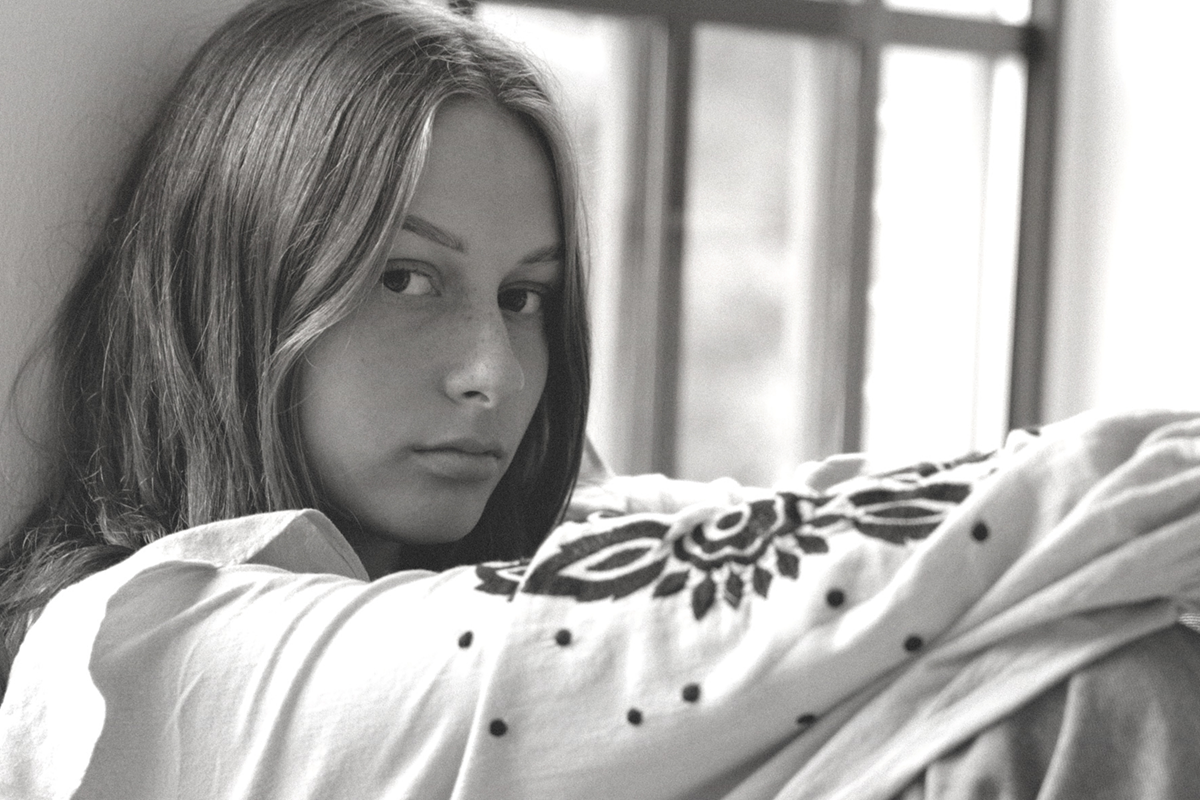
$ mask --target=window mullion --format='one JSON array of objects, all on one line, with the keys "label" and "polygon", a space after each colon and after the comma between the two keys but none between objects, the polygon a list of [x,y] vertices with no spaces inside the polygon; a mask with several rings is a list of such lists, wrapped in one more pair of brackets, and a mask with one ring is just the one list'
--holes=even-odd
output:
[{"label": "window mullion", "polygon": [[[505,0],[525,5],[554,7],[585,12],[636,16],[651,15],[674,19],[688,19],[692,22],[742,26],[861,41],[871,38],[894,43],[991,53],[1022,52],[1027,48],[1027,27],[984,19],[892,10],[875,3],[840,3],[821,0],[662,0]],[[475,0],[449,0],[453,4],[470,5]]]},{"label": "window mullion", "polygon": [[930,47],[996,54],[1024,52],[1028,46],[1028,33],[1025,27],[987,20],[888,10],[884,9],[881,28],[883,41],[893,44]]},{"label": "window mullion", "polygon": [[664,154],[663,209],[660,220],[662,241],[658,288],[658,310],[655,340],[656,352],[654,423],[652,446],[652,468],[667,475],[675,474],[677,447],[677,424],[683,302],[682,279],[690,103],[694,22],[689,17],[673,16],[667,19],[667,39],[665,73],[664,134],[663,138]]},{"label": "window mullion", "polygon": [[1034,40],[1027,54],[1028,72],[1024,150],[1010,385],[1009,428],[1019,428],[1042,422],[1044,354],[1047,325],[1047,294],[1049,285],[1051,220],[1059,72],[1062,7],[1060,0],[1033,0],[1029,31]]},{"label": "window mullion", "polygon": [[863,5],[865,20],[860,48],[859,80],[855,130],[854,198],[852,207],[851,238],[846,325],[846,367],[844,375],[843,417],[841,421],[843,451],[859,451],[863,444],[864,406],[864,383],[866,367],[869,317],[868,296],[870,285],[873,236],[873,214],[877,145],[877,118],[880,88],[883,12],[880,0],[866,0]]}]

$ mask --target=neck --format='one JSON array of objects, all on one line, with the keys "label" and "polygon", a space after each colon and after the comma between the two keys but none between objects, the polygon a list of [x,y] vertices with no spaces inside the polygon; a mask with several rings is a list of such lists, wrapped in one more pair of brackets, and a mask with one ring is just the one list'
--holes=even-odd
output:
[{"label": "neck", "polygon": [[372,581],[398,571],[423,569],[433,571],[441,571],[452,563],[452,553],[458,543],[452,542],[441,544],[417,545],[404,543],[387,536],[377,534],[364,527],[355,519],[346,515],[326,512],[355,552]]}]

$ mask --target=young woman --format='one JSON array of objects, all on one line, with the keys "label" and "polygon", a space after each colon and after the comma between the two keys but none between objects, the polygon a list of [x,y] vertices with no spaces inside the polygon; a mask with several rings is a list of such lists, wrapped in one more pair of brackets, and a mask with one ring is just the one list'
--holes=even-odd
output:
[{"label": "young woman", "polygon": [[[1128,730],[1179,730],[1200,717],[1200,692],[1173,697],[1163,670],[1125,692],[1126,644],[1146,636],[1151,663],[1200,671],[1200,650],[1168,631],[1200,571],[1200,423],[1186,415],[1154,414],[1090,422],[1015,440],[998,454],[862,477],[857,460],[833,459],[781,492],[639,481],[594,487],[578,506],[629,514],[556,527],[581,458],[588,383],[582,239],[571,161],[551,103],[528,62],[469,21],[397,0],[260,0],[236,15],[202,49],[166,102],[123,186],[96,253],[65,304],[56,340],[63,432],[55,490],[3,552],[0,606],[7,688],[0,710],[0,798],[621,798],[914,797],[1012,786],[1019,797],[1024,774],[1053,775],[1060,796],[1197,796],[1177,748],[1150,746],[1135,769],[1110,773]],[[1138,713],[1091,740],[1093,760],[1006,754],[1003,743],[1079,727],[1049,687],[1071,685],[1091,662],[1117,667],[1094,695]],[[1168,793],[1148,794],[1145,765],[1180,774]],[[1169,713],[1145,713],[1156,697],[1171,697]]]},{"label": "young woman", "polygon": [[319,507],[337,521],[374,577],[398,569],[528,555],[558,518],[579,464],[588,392],[588,359],[578,198],[563,129],[538,77],[521,58],[477,27],[418,5],[321,1],[254,4],[232,19],[196,57],[164,105],[124,183],[100,243],[62,312],[57,337],[63,440],[55,491],[7,549],[0,612],[5,645],[1,681],[31,619],[56,591],[166,534],[212,521],[283,508]]}]

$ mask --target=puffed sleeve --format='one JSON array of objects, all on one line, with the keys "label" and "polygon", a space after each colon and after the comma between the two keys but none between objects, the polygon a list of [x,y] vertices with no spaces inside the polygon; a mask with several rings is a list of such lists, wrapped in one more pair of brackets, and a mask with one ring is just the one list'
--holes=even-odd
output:
[{"label": "puffed sleeve", "polygon": [[481,681],[481,656],[504,629],[508,603],[473,589],[478,582],[472,570],[403,573],[370,583],[339,533],[322,515],[309,511],[249,517],[176,534],[138,552],[126,562],[65,590],[49,605],[21,648],[0,716],[0,745],[8,757],[0,768],[0,795],[28,798],[212,798],[447,797],[451,791]]}]

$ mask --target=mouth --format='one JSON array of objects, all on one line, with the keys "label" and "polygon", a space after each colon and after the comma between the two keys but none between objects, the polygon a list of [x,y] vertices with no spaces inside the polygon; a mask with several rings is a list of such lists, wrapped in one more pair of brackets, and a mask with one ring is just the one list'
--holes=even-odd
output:
[{"label": "mouth", "polygon": [[417,461],[434,476],[449,480],[463,482],[475,482],[488,481],[499,478],[504,460],[504,450],[498,443],[475,439],[456,439],[413,448]]},{"label": "mouth", "polygon": [[464,437],[430,444],[417,446],[412,449],[419,453],[433,453],[440,452],[459,453],[469,456],[488,456],[502,461],[504,454],[503,448],[499,443],[488,440]]}]

